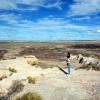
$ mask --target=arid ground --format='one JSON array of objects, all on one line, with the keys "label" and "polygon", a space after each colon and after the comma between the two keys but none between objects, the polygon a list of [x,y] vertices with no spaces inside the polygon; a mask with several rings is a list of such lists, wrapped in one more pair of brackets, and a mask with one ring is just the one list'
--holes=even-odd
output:
[{"label": "arid ground", "polygon": [[[73,57],[77,57],[77,55],[82,54],[83,56],[88,58],[91,57],[98,60],[100,63],[100,41],[74,41],[70,42],[62,41],[58,41],[56,42],[0,42],[0,77],[4,76],[3,77],[3,79],[0,79],[0,93],[1,97],[8,92],[8,89],[11,85],[13,80],[18,80],[22,81],[24,85],[24,89],[20,92],[12,95],[13,96],[11,100],[15,100],[15,97],[20,95],[29,91],[35,91],[40,94],[43,98],[43,100],[100,100],[100,81],[99,79],[100,75],[100,71],[81,69],[75,70],[75,68],[79,66],[78,62],[76,60],[72,62],[71,76],[66,74],[57,67],[59,67],[63,68],[67,73],[66,63],[65,58],[66,60],[66,54],[69,50],[72,56]],[[26,61],[24,57],[24,56],[28,55],[32,55],[36,56],[39,60],[39,64],[34,66],[29,65]],[[27,76],[31,76],[36,78],[36,82],[35,84],[31,84],[27,83]],[[15,68],[17,72],[12,73],[9,69],[10,68]],[[0,100],[4,100],[6,99],[1,98]]]},{"label": "arid ground", "polygon": [[65,60],[64,57],[66,56],[66,52],[68,51],[72,52],[70,53],[74,55],[81,54],[83,54],[85,56],[92,56],[100,58],[100,41],[79,41],[65,42],[61,42],[57,41],[59,42],[0,42],[0,55],[1,59],[3,55],[5,53],[11,53],[9,54],[19,56],[26,55],[30,55],[28,54],[34,55],[40,59],[53,60]]}]

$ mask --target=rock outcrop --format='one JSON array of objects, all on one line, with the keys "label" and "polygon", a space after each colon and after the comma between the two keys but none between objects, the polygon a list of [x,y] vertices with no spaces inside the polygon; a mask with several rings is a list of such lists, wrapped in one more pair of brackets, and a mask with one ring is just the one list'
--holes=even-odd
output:
[{"label": "rock outcrop", "polygon": [[[78,66],[80,68],[81,67],[81,68],[87,69],[88,68],[88,69],[100,70],[100,60],[92,57],[84,57],[83,55],[80,54],[78,56],[76,56],[76,60],[78,62]],[[75,60],[75,56],[74,59],[72,59],[74,61]],[[73,58],[73,57],[72,57]]]},{"label": "rock outcrop", "polygon": [[5,49],[0,49],[0,59],[4,59],[4,53],[5,55],[8,51]]}]

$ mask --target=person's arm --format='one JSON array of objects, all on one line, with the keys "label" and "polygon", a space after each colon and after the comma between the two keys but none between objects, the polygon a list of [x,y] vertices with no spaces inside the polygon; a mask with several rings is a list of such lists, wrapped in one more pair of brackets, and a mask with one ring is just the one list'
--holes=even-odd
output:
[{"label": "person's arm", "polygon": [[68,62],[68,58],[66,58],[66,62]]}]

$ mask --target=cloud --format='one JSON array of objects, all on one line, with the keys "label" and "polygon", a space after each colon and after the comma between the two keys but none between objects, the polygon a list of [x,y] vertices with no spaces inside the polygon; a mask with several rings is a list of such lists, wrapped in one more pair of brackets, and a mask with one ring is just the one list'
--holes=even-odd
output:
[{"label": "cloud", "polygon": [[87,16],[83,16],[85,17],[76,17],[72,18],[72,20],[79,21],[83,21],[83,20],[87,21],[91,21],[91,17]]},{"label": "cloud", "polygon": [[[64,19],[63,18],[59,18],[51,17],[42,18],[36,21],[26,20],[23,19],[14,17],[14,15],[10,15],[9,14],[10,18],[7,17],[7,19],[5,16],[4,20],[5,18],[7,22],[8,20],[9,25],[12,25],[17,29],[22,30],[22,29],[27,31],[31,30],[29,31],[36,32],[46,31],[49,32],[47,31],[54,32],[63,32],[67,34],[68,33],[74,32],[73,33],[73,34],[77,33],[81,33],[91,31],[91,32],[95,30],[96,28],[96,30],[100,28],[95,26],[94,28],[90,26],[84,26],[80,25],[72,24]],[[9,19],[11,19],[15,21],[15,23],[13,23],[9,22]],[[19,19],[21,20],[19,22],[18,18]],[[14,28],[12,26],[10,27]],[[3,14],[2,16],[4,16]]]},{"label": "cloud", "polygon": [[[69,32],[67,33],[75,32],[72,34],[76,33],[80,33],[78,32],[83,33],[83,32],[88,33],[90,31],[91,33],[96,32],[98,31],[99,33],[99,29],[100,27],[98,26],[92,26],[84,25],[86,26],[82,25],[78,25],[70,23],[70,21],[66,20],[63,18],[57,18],[53,16],[51,16],[39,19],[35,21],[26,19],[23,19],[20,14],[16,16],[15,14],[1,14],[0,17],[0,21],[5,21],[6,24],[7,22],[8,27],[11,28],[9,27],[10,25],[12,29],[14,27],[17,29],[23,29],[23,30],[25,29],[34,31],[38,32],[41,31],[39,32],[44,31],[48,31],[50,30],[52,32],[59,32],[57,31],[66,33]],[[80,18],[80,20],[87,19],[91,18],[90,17],[86,17],[84,18]]]},{"label": "cloud", "polygon": [[0,9],[5,9],[9,10],[7,9],[21,10],[37,10],[41,7],[48,8],[56,8],[61,9],[62,2],[60,1],[62,0],[55,0],[55,3],[54,0],[0,0]]},{"label": "cloud", "polygon": [[86,32],[89,28],[89,27],[78,25],[72,24],[65,20],[66,19],[61,18],[57,18],[51,17],[53,18],[46,17],[48,18],[43,18],[36,21],[23,20],[19,21],[21,22],[15,25],[15,26],[20,28],[24,28],[28,30],[37,31],[39,32],[40,30],[40,32],[43,31],[41,32],[46,31],[48,32],[48,31],[56,33],[54,32],[58,33],[56,32],[61,32],[62,35],[62,32],[67,33],[65,34],[70,33],[73,31],[75,33],[80,32],[80,30]]},{"label": "cloud", "polygon": [[87,15],[95,14],[99,12],[100,12],[100,0],[74,0],[74,2],[70,7],[70,9],[68,13],[70,16],[74,16]]},{"label": "cloud", "polygon": [[14,9],[16,6],[13,1],[12,3],[11,0],[0,0],[0,9]]},{"label": "cloud", "polygon": [[100,28],[98,31],[97,29],[97,33],[100,33]]},{"label": "cloud", "polygon": [[[13,14],[0,14],[0,21],[2,21],[6,23],[7,24],[17,24],[18,20],[19,19],[21,18]],[[1,23],[1,25],[2,25],[2,24]]]},{"label": "cloud", "polygon": [[29,40],[37,40],[42,39],[47,40],[45,39],[49,40],[48,39],[55,40],[59,40],[61,39],[63,40],[70,39],[68,40],[72,39],[70,40],[77,39],[85,39],[89,37],[99,38],[100,35],[97,32],[98,28],[99,30],[100,28],[99,26],[93,26],[95,27],[90,26],[86,26],[73,24],[63,18],[57,18],[53,16],[51,16],[39,19],[35,21],[26,19],[22,19],[20,15],[18,16],[17,16],[13,14],[2,14],[1,16],[0,14],[0,19],[5,20],[6,23],[8,23],[8,25],[0,25],[0,40],[6,40],[11,39],[15,40],[17,39],[24,40],[22,39]]}]

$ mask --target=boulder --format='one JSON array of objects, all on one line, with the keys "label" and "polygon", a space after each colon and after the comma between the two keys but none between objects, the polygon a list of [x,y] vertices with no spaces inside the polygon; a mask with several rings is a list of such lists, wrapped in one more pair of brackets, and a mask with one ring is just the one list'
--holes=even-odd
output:
[{"label": "boulder", "polygon": [[7,59],[16,59],[16,56],[14,54],[10,53],[6,53],[4,56],[5,61]]},{"label": "boulder", "polygon": [[8,51],[9,50],[2,49],[0,49],[0,59],[3,59],[4,57],[4,53],[5,55]]},{"label": "boulder", "polygon": [[89,57],[85,57],[80,54],[76,57],[77,59],[79,65],[80,63],[80,67],[79,68],[87,69],[100,70],[100,60],[92,57],[93,56]]},{"label": "boulder", "polygon": [[87,57],[84,58],[86,62],[84,63],[86,64],[96,65],[95,66],[98,64],[99,60],[91,57],[85,58]]},{"label": "boulder", "polygon": [[100,62],[99,60],[96,64],[96,67],[99,71],[100,69]]},{"label": "boulder", "polygon": [[82,54],[80,54],[77,56],[77,60],[78,60],[83,57]]},{"label": "boulder", "polygon": [[95,70],[100,70],[100,61],[97,59],[90,57],[84,57],[84,63],[83,64],[88,67]]},{"label": "boulder", "polygon": [[81,64],[84,62],[84,58],[80,53],[77,57],[78,62]]}]

